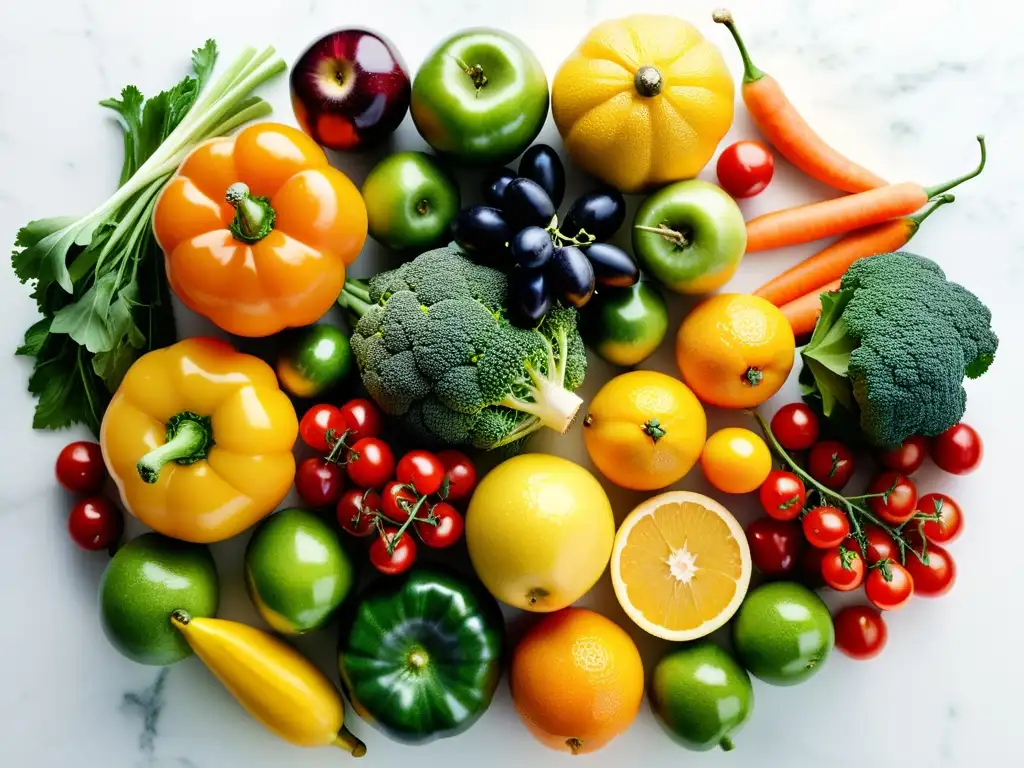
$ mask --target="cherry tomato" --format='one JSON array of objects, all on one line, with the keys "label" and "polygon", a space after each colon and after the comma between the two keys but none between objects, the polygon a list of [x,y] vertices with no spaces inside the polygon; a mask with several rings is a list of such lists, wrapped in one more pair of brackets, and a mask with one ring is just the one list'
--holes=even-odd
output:
[{"label": "cherry tomato", "polygon": [[825,583],[834,590],[841,591],[850,591],[860,587],[864,580],[866,568],[863,558],[858,550],[840,546],[827,550],[821,562],[822,574]]},{"label": "cherry tomato", "polygon": [[448,492],[445,500],[449,502],[458,502],[468,499],[475,489],[478,478],[475,466],[468,456],[457,450],[449,449],[436,453],[437,458],[441,461],[448,479]]},{"label": "cherry tomato", "polygon": [[803,531],[806,539],[812,546],[822,549],[828,549],[836,547],[846,539],[850,532],[849,522],[844,514],[838,509],[827,505],[810,510],[802,520]]},{"label": "cherry tomato", "polygon": [[418,535],[427,546],[434,548],[444,548],[454,545],[461,537],[464,530],[464,518],[453,506],[445,502],[438,502],[432,506],[431,516],[437,520],[437,525],[430,523],[418,521],[414,522]]},{"label": "cherry tomato", "polygon": [[99,493],[103,486],[107,474],[99,444],[86,441],[77,441],[68,444],[60,452],[56,462],[55,471],[58,482],[68,491],[84,495],[93,495]]},{"label": "cherry tomato", "polygon": [[918,498],[916,486],[909,478],[896,472],[888,471],[880,474],[874,479],[868,489],[868,494],[883,494],[888,492],[887,497],[877,497],[868,499],[868,505],[877,516],[894,525],[900,525],[908,520],[916,513]]},{"label": "cherry tomato", "polygon": [[963,526],[962,510],[957,502],[947,495],[940,493],[929,493],[919,499],[917,505],[917,511],[924,514],[940,516],[938,521],[924,521],[922,530],[925,536],[930,542],[939,543],[949,543],[959,536]]},{"label": "cherry tomato", "polygon": [[930,446],[931,455],[936,465],[948,473],[960,475],[967,474],[977,469],[983,458],[983,442],[976,430],[964,423],[959,423],[932,439]]},{"label": "cherry tomato", "polygon": [[[407,570],[412,566],[416,559],[417,549],[414,537],[408,532],[402,533],[400,537],[396,537],[398,533],[397,529],[388,527],[384,529],[384,533],[373,541],[369,549],[369,558],[372,565],[383,574],[392,575],[399,574]],[[393,541],[392,552],[388,552],[388,545]]]},{"label": "cherry tomato", "polygon": [[443,482],[445,474],[445,470],[439,459],[433,454],[424,450],[413,450],[402,456],[397,465],[396,476],[399,482],[413,486],[420,495],[431,495],[437,493]]},{"label": "cherry tomato", "polygon": [[336,514],[339,525],[349,534],[359,537],[364,537],[370,535],[376,530],[373,520],[373,512],[381,512],[381,499],[376,491],[357,488],[351,488],[343,493],[336,507]]},{"label": "cherry tomato", "polygon": [[362,438],[371,437],[379,437],[381,430],[381,413],[375,404],[367,399],[358,398],[348,401],[339,408],[341,416],[339,438],[341,433],[347,431],[346,441],[350,446]]},{"label": "cherry tomato", "polygon": [[328,462],[323,457],[311,457],[300,462],[296,469],[294,482],[297,492],[305,504],[313,508],[320,508],[334,505],[340,498],[345,487],[344,473],[338,465]]},{"label": "cherry tomato", "polygon": [[802,481],[798,476],[790,472],[778,470],[772,470],[760,488],[759,494],[762,507],[769,516],[778,520],[792,520],[800,516],[805,500],[806,492]]},{"label": "cherry tomato", "polygon": [[840,490],[847,484],[855,470],[855,463],[853,455],[849,448],[842,443],[835,441],[822,441],[816,443],[812,446],[808,455],[808,471],[814,479],[832,490]]},{"label": "cherry tomato", "polygon": [[717,162],[717,176],[721,187],[734,198],[749,198],[762,192],[772,180],[774,169],[774,156],[762,142],[743,140],[728,146],[720,155]]},{"label": "cherry tomato", "polygon": [[808,449],[818,440],[819,432],[819,421],[817,415],[806,404],[797,402],[784,405],[773,417],[770,424],[770,429],[782,447],[788,451],[803,451]]},{"label": "cherry tomato", "polygon": [[800,561],[800,580],[807,586],[812,589],[816,589],[825,585],[822,573],[822,563],[829,550],[807,547],[804,551]]},{"label": "cherry tomato", "polygon": [[752,562],[763,574],[770,576],[782,576],[793,572],[798,565],[800,553],[803,546],[803,538],[799,524],[793,521],[784,521],[768,517],[754,519],[746,528],[746,534],[750,549]]},{"label": "cherry tomato", "polygon": [[68,529],[71,539],[82,549],[90,551],[107,550],[117,544],[123,532],[124,522],[122,513],[106,497],[94,496],[80,500],[73,506],[68,519]]},{"label": "cherry tomato", "polygon": [[887,642],[887,628],[881,613],[877,610],[868,606],[849,606],[844,608],[833,618],[836,648],[851,658],[857,660],[868,660],[880,654]]},{"label": "cherry tomato", "polygon": [[400,524],[407,520],[410,512],[415,506],[418,500],[414,492],[405,485],[397,481],[393,481],[384,486],[381,496],[382,511],[385,517],[391,521]]},{"label": "cherry tomato", "polygon": [[912,576],[902,565],[894,561],[885,561],[884,563],[871,568],[866,579],[865,586],[866,595],[871,603],[881,610],[897,610],[903,607],[910,599],[914,591],[914,584]]},{"label": "cherry tomato", "polygon": [[339,435],[344,431],[343,421],[340,410],[333,405],[325,404],[316,404],[306,411],[300,422],[299,433],[303,441],[311,448],[320,453],[327,453],[332,446],[327,439],[327,431],[331,430]]},{"label": "cherry tomato", "polygon": [[926,555],[928,562],[927,566],[923,563],[912,553],[907,554],[905,565],[913,580],[914,589],[917,594],[929,597],[936,597],[946,594],[954,585],[956,578],[956,567],[955,562],[947,550],[937,545],[927,547]]},{"label": "cherry tomato", "polygon": [[877,457],[880,463],[887,469],[909,476],[919,469],[925,460],[928,450],[928,440],[922,436],[916,435],[907,438],[902,444],[893,448],[879,451]]},{"label": "cherry tomato", "polygon": [[866,558],[868,565],[874,565],[883,560],[899,558],[899,550],[893,538],[883,529],[873,524],[864,526],[864,534],[867,541],[867,547]]},{"label": "cherry tomato", "polygon": [[349,477],[353,483],[363,488],[380,488],[395,476],[395,461],[393,453],[389,445],[378,438],[368,437],[356,441],[348,452],[346,460],[346,467]]}]

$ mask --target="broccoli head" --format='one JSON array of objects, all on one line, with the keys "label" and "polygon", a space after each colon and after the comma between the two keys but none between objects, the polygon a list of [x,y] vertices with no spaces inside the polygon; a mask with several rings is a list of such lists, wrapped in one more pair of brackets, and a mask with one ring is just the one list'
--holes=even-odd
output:
[{"label": "broccoli head", "polygon": [[822,314],[808,345],[803,349],[805,398],[818,405],[825,415],[840,422],[855,417],[866,440],[877,445],[897,445],[911,435],[935,436],[961,420],[967,403],[962,380],[981,376],[993,361],[998,341],[990,326],[991,312],[975,295],[949,280],[935,262],[910,253],[895,252],[858,260],[846,271],[838,291],[822,295]]},{"label": "broccoli head", "polygon": [[582,383],[586,372],[586,356],[574,309],[556,307],[536,329],[519,329],[505,319],[506,276],[497,270],[474,263],[453,245],[425,253],[392,271],[379,274],[366,283],[349,279],[338,302],[357,318],[350,342],[367,391],[386,413],[401,417],[411,434],[428,443],[465,444],[487,449],[515,443],[543,426],[565,432],[583,401],[573,393]]}]

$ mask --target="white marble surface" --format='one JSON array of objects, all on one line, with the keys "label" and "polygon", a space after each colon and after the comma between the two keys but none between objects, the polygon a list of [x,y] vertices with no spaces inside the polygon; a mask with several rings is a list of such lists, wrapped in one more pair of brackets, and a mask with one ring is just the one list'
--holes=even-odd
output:
[{"label": "white marble surface", "polygon": [[[1007,766],[1024,764],[1019,739],[1024,687],[1021,553],[1024,525],[1014,481],[1020,477],[1020,389],[1022,337],[1015,308],[1020,305],[1024,236],[1020,235],[1024,66],[1019,37],[1024,11],[1008,0],[983,5],[969,0],[861,0],[855,3],[735,0],[732,5],[760,65],[777,76],[809,119],[838,146],[889,177],[930,183],[957,174],[975,163],[974,133],[988,133],[990,168],[922,229],[912,248],[935,259],[990,303],[1003,344],[991,374],[970,386],[969,419],[988,440],[983,470],[956,482],[929,468],[920,475],[922,488],[953,492],[966,510],[966,532],[953,549],[961,569],[956,589],[940,602],[918,600],[889,619],[891,642],[880,660],[860,665],[837,655],[809,684],[783,690],[755,682],[756,709],[733,754],[689,754],[663,737],[646,706],[630,732],[594,756],[576,759],[588,765],[706,765],[788,768],[875,766]],[[514,3],[378,0],[357,3],[322,0],[37,0],[29,3],[6,0],[0,7],[0,239],[10,244],[18,226],[31,218],[87,210],[112,191],[120,164],[120,134],[96,103],[132,81],[151,94],[181,77],[190,49],[213,35],[227,57],[244,44],[274,43],[290,62],[307,42],[335,26],[366,25],[386,31],[413,68],[440,38],[461,27],[493,24],[519,34],[538,53],[550,75],[593,22],[639,9],[677,13],[695,22],[721,45],[735,73],[740,65],[725,31],[710,24],[711,3],[688,0],[518,0]],[[96,588],[106,557],[80,554],[64,535],[70,500],[52,481],[52,460],[71,435],[32,433],[26,361],[6,357],[0,371],[0,671],[0,766],[20,767],[298,768],[343,765],[347,758],[330,749],[303,752],[275,739],[250,720],[194,658],[163,671],[134,664],[118,655],[103,639],[96,612]],[[394,744],[353,718],[352,726],[370,745],[365,765],[566,765],[574,761],[537,745],[517,720],[504,685],[486,716],[467,734],[414,751]],[[0,270],[0,353],[8,356],[35,315],[27,292],[4,265]],[[802,180],[782,162],[770,191],[744,206],[749,214],[826,195],[828,191]],[[255,621],[240,582],[241,541],[215,546],[222,575],[226,616]],[[732,287],[749,289],[811,249],[748,256]],[[562,440],[539,438],[534,446],[585,460],[578,429]],[[604,579],[587,602],[627,624]],[[301,643],[333,675],[333,637]],[[292,122],[283,78],[268,91],[279,119]],[[340,164],[359,183],[374,159],[363,156]],[[741,104],[730,140],[755,135]],[[381,262],[380,251],[369,245],[356,270],[365,275]],[[398,134],[398,145],[418,148],[420,141],[408,118]],[[611,369],[595,361],[585,393],[592,394]],[[612,495],[620,515],[638,498],[621,492]],[[637,636],[649,664],[662,646]],[[730,502],[745,521],[754,511],[749,500]],[[650,366],[672,370],[666,347]],[[703,488],[698,471],[680,486]],[[550,121],[541,138],[558,141]],[[741,419],[712,414],[715,425]]]}]

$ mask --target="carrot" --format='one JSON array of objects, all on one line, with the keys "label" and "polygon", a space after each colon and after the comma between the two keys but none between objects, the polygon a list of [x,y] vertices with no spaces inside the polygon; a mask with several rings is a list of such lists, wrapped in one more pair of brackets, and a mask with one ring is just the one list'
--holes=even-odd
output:
[{"label": "carrot", "polygon": [[841,277],[852,263],[861,258],[899,250],[915,235],[921,224],[932,212],[942,205],[954,201],[953,194],[944,194],[934,200],[932,204],[913,215],[877,224],[854,231],[769,281],[756,290],[754,294],[766,299],[776,306],[781,306],[811,292],[815,292],[824,285]]},{"label": "carrot", "polygon": [[780,310],[789,322],[796,337],[806,335],[812,332],[821,313],[821,305],[820,298],[821,294],[839,290],[841,281],[837,279],[825,285],[781,306]]},{"label": "carrot", "polygon": [[729,11],[721,9],[713,13],[714,21],[725,25],[737,43],[744,67],[742,93],[745,104],[754,122],[762,133],[788,161],[812,178],[840,190],[853,193],[871,190],[888,184],[881,177],[843,155],[826,143],[799,114],[775,79],[754,65],[740,36]]},{"label": "carrot", "polygon": [[969,173],[939,185],[926,188],[912,182],[905,182],[842,197],[764,214],[747,222],[747,253],[804,243],[841,234],[899,217],[908,216],[924,206],[929,201],[981,173],[986,163],[985,137],[978,135],[981,157],[977,167]]}]

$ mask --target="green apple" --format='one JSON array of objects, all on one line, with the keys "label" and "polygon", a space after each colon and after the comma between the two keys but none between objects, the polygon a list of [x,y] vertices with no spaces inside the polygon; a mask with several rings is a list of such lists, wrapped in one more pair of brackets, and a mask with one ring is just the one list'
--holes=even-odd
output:
[{"label": "green apple", "polygon": [[547,116],[549,101],[547,80],[539,60],[519,39],[500,30],[477,28],[462,31],[448,38],[429,55],[415,76],[412,90],[411,113],[421,136],[436,150],[473,164],[504,164],[524,151],[537,136]]},{"label": "green apple", "polygon": [[746,225],[741,212],[733,199],[718,186],[701,180],[686,180],[669,185],[646,198],[637,211],[632,232],[633,250],[641,268],[669,289],[684,294],[701,294],[716,290],[730,280],[746,251]]}]

